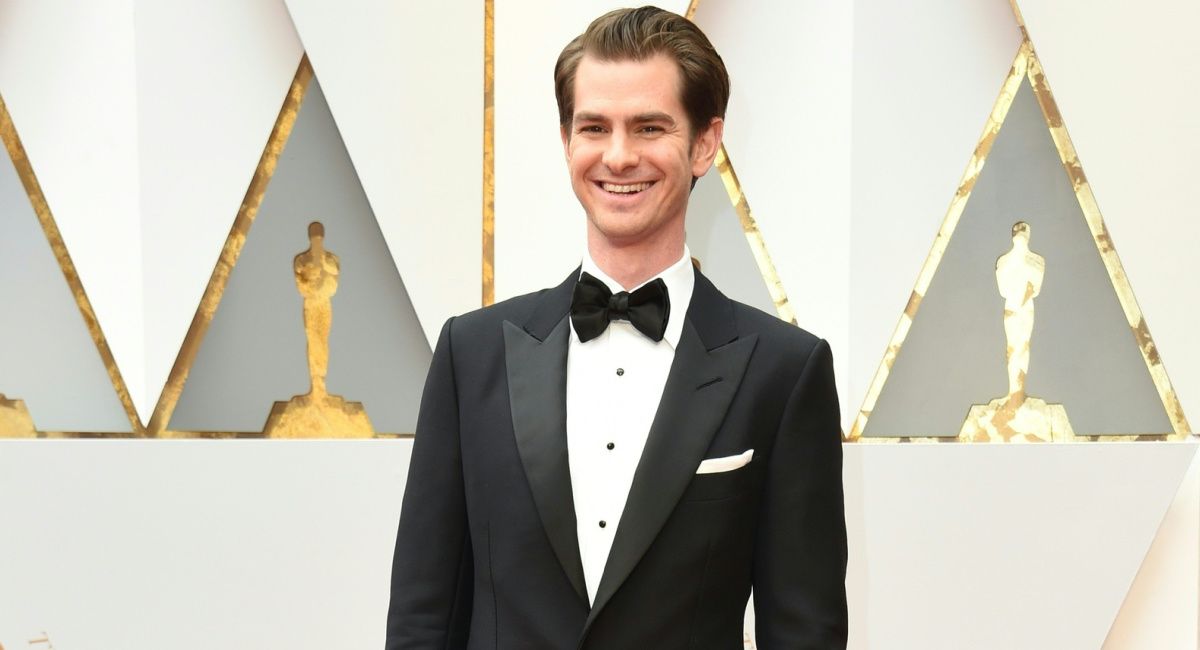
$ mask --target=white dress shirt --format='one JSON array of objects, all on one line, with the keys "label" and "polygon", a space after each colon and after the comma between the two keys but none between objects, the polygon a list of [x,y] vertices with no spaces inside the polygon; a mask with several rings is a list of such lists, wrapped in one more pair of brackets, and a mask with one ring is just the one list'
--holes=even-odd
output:
[{"label": "white dress shirt", "polygon": [[[658,275],[667,286],[670,312],[663,340],[656,343],[623,320],[613,320],[601,335],[585,343],[572,328],[567,361],[567,435],[570,472],[581,557],[589,600],[593,603],[638,464],[672,364],[694,288],[694,276],[689,249],[685,246],[681,259]],[[605,283],[613,293],[626,290],[599,269],[589,255],[585,255],[581,269]]]}]

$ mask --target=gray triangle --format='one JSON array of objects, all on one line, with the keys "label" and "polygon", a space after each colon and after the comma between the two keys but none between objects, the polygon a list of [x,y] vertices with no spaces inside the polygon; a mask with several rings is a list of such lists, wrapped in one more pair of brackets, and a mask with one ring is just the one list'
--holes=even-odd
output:
[{"label": "gray triangle", "polygon": [[334,296],[327,385],[330,393],[363,403],[376,432],[409,433],[414,430],[422,386],[431,358],[430,348],[316,78],[310,83],[291,134],[214,317],[197,354],[168,428],[183,431],[261,431],[273,403],[307,392],[309,385],[301,300],[292,271],[293,257],[308,248],[307,224],[320,220],[326,228],[325,247],[340,258],[339,288]]},{"label": "gray triangle", "polygon": [[727,296],[760,309],[772,315],[777,315],[772,299],[751,251],[737,214],[717,170],[712,169],[698,181],[690,196],[686,220],[687,242],[692,256],[700,260],[702,271]]},{"label": "gray triangle", "polygon": [[12,399],[23,399],[38,431],[131,433],[130,421],[121,404],[95,344],[10,158],[0,153],[0,251],[0,370],[0,392]]},{"label": "gray triangle", "polygon": [[956,436],[970,406],[1007,394],[1002,305],[994,273],[995,260],[1012,246],[1011,227],[1018,220],[1031,225],[1031,249],[1045,258],[1046,269],[1042,293],[1034,300],[1036,313],[1027,383],[1027,393],[1064,406],[1076,434],[1166,434],[1173,429],[1100,256],[1031,87],[1023,80],[977,181],[864,430],[863,436]]}]

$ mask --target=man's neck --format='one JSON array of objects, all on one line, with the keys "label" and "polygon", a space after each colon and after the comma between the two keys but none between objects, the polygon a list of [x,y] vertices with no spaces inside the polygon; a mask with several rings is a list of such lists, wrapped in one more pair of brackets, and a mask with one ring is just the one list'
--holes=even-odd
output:
[{"label": "man's neck", "polygon": [[631,290],[659,274],[677,262],[684,253],[684,241],[682,235],[675,241],[641,242],[624,246],[614,246],[598,237],[589,236],[588,248],[591,258],[600,269],[612,279],[619,283],[625,290]]}]

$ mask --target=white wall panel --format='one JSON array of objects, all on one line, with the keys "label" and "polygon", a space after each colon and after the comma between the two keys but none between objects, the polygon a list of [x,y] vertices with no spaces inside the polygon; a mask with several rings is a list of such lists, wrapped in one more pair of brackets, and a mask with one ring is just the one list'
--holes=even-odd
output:
[{"label": "white wall panel", "polygon": [[83,3],[62,1],[8,0],[0,4],[0,89],[87,294],[138,410],[148,414],[147,384],[143,370],[144,298],[141,289],[141,228],[138,209],[138,120],[135,91],[133,0],[105,0]]},{"label": "white wall panel", "polygon": [[1200,124],[1195,117],[1195,107],[1200,100],[1200,42],[1194,37],[1200,22],[1200,3],[1175,0],[1155,0],[1139,3],[1027,0],[1019,2],[1030,36],[1042,60],[1049,83],[1151,333],[1194,431],[1200,418],[1200,341],[1194,324],[1200,315],[1200,272],[1193,263],[1200,244],[1200,212],[1195,189],[1198,166],[1194,152],[1200,145]]},{"label": "white wall panel", "polygon": [[86,650],[103,648],[188,650],[274,648],[301,650],[382,647],[389,594],[390,566],[411,440],[355,441],[0,441],[0,510],[5,533],[0,539],[0,557],[20,560],[0,562],[0,644],[11,650],[42,647],[26,643],[45,631],[57,650]]},{"label": "white wall panel", "polygon": [[[874,649],[1097,648],[1103,641],[1158,529],[1196,454],[1196,442],[1017,445],[846,445],[847,514],[852,561],[864,562],[866,569],[850,573],[850,621],[866,617],[865,630],[856,623],[853,647]],[[1173,623],[1195,625],[1195,619]]]},{"label": "white wall panel", "polygon": [[833,349],[838,389],[846,422],[857,399],[850,394],[848,378],[848,315],[851,295],[847,275],[850,256],[850,153],[853,3],[810,0],[796,2],[701,0],[696,18],[723,57],[731,77],[732,93],[726,121],[725,144],[800,326],[829,340]]},{"label": "white wall panel", "polygon": [[847,417],[857,413],[889,342],[1019,47],[1021,35],[1007,0],[920,0],[906,4],[881,0],[857,0],[854,18],[853,155],[851,254],[849,258],[850,388],[842,407]]},{"label": "white wall panel", "polygon": [[282,0],[259,2],[231,0],[172,2],[138,0],[136,6],[137,80],[137,114],[139,127],[140,197],[143,274],[133,293],[145,292],[145,390],[133,396],[147,422],[178,353],[300,61],[301,48]]},{"label": "white wall panel", "polygon": [[[288,6],[417,313],[431,346],[446,318],[481,306],[483,92],[483,3],[465,0],[424,3],[360,0],[350,3],[288,0]],[[510,5],[500,3],[499,13]]]},{"label": "white wall panel", "polygon": [[1200,455],[1197,455],[1164,519],[1114,622],[1105,640],[1104,648],[1108,650],[1139,650],[1145,648],[1200,648],[1200,626],[1196,620],[1200,609],[1200,597],[1197,593],[1200,573]]},{"label": "white wall panel", "polygon": [[[607,0],[565,3],[549,0],[514,3],[497,2],[495,17],[495,284],[497,301],[559,283],[571,269],[579,264],[585,248],[585,215],[572,191],[560,139],[553,83],[553,67],[562,48],[597,16],[626,4]],[[677,0],[659,5],[682,14],[687,8],[687,2]]]}]

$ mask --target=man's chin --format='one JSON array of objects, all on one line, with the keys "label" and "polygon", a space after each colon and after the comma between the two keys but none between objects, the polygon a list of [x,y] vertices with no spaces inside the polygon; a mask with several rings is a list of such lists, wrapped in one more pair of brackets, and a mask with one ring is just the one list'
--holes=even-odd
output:
[{"label": "man's chin", "polygon": [[592,234],[602,240],[607,246],[615,248],[622,248],[641,244],[654,239],[660,228],[655,228],[641,220],[611,218],[598,221],[592,221],[591,226]]}]

